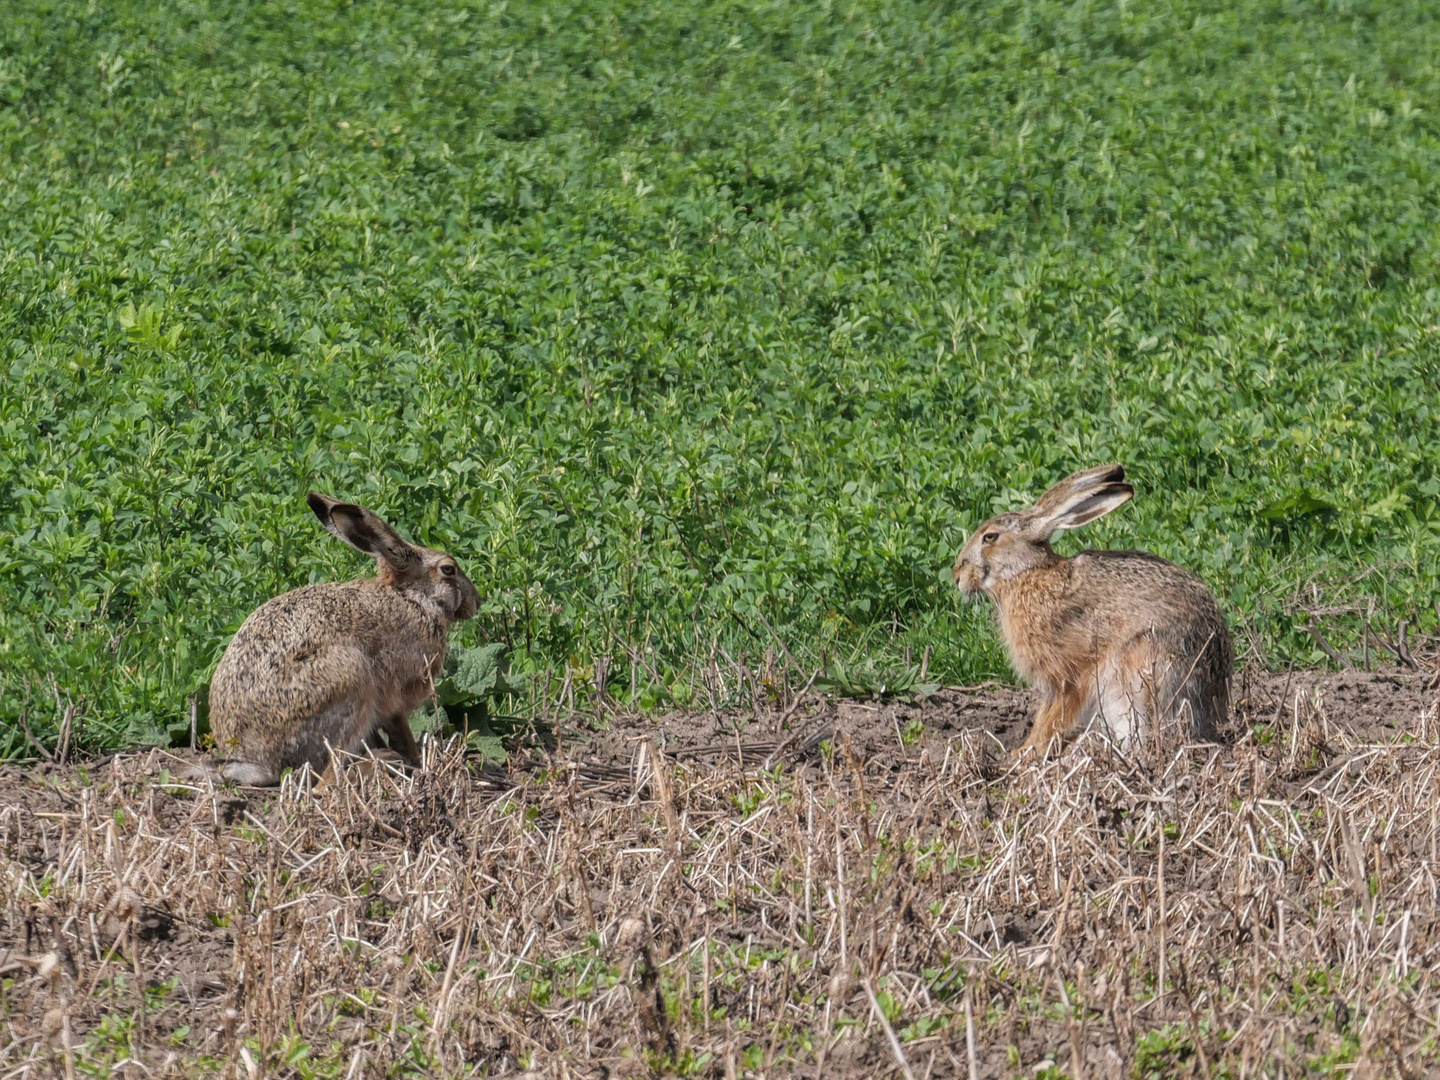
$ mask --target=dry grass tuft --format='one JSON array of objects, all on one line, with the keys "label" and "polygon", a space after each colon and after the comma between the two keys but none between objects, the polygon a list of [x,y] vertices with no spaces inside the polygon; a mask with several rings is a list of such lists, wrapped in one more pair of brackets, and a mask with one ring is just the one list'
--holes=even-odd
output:
[{"label": "dry grass tuft", "polygon": [[800,759],[762,769],[760,750],[679,763],[641,739],[627,769],[555,758],[523,771],[480,770],[456,745],[428,747],[426,768],[410,777],[370,763],[310,792],[293,783],[269,794],[157,783],[147,757],[118,758],[91,776],[30,785],[0,813],[4,853],[0,1077],[55,1074],[294,1076],[470,1075],[599,1076],[1028,1075],[1245,1077],[1352,1067],[1357,1074],[1419,1076],[1440,1065],[1436,856],[1440,729],[1428,708],[1399,742],[1360,742],[1328,721],[1323,702],[1306,691],[1281,704],[1257,737],[1229,747],[1152,748],[1129,760],[1091,742],[1048,764],[1015,766],[977,731],[915,749],[903,764],[866,761],[843,735]]}]

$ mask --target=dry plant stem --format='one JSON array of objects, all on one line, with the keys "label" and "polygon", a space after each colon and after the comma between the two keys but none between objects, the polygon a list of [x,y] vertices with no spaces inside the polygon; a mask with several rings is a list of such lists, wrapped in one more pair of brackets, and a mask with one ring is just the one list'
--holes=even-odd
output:
[{"label": "dry plant stem", "polygon": [[35,738],[28,725],[28,704],[20,710],[19,720],[22,731],[30,745],[34,747],[45,761],[51,762],[55,760],[54,755]]},{"label": "dry plant stem", "polygon": [[836,859],[835,865],[836,871],[835,877],[839,924],[839,959],[842,972],[846,975],[850,975],[850,966],[847,945],[847,900],[845,890],[845,866],[843,837],[837,820],[835,839]]},{"label": "dry plant stem", "polygon": [[710,944],[712,933],[712,929],[710,923],[706,921],[703,948],[703,973],[702,1000],[703,1004],[702,1015],[702,1027],[704,1035],[708,1036],[710,1032],[712,1005]]},{"label": "dry plant stem", "polygon": [[1407,621],[1402,619],[1398,624],[1396,646],[1398,656],[1407,667],[1413,671],[1420,671],[1420,665],[1415,659],[1408,647],[1407,638]]},{"label": "dry plant stem", "polygon": [[434,1008],[434,1019],[431,1026],[431,1040],[438,1051],[440,1034],[445,1024],[451,991],[457,964],[463,949],[468,945],[471,924],[468,918],[463,928],[455,935],[444,977]]},{"label": "dry plant stem", "polygon": [[[801,691],[793,700],[781,718],[777,726],[783,728],[798,709],[812,688],[815,681],[821,673],[821,669],[817,668],[812,673]],[[784,756],[794,746],[799,742],[800,736],[803,731],[803,727],[800,731],[795,732],[765,759],[764,767],[768,767],[776,760]]]},{"label": "dry plant stem", "polygon": [[1158,964],[1156,993],[1159,1008],[1163,1011],[1163,1001],[1166,991],[1166,933],[1165,858],[1165,829],[1163,819],[1160,824],[1157,865],[1158,929],[1159,946],[1157,957]]},{"label": "dry plant stem", "polygon": [[62,1011],[62,1029],[61,1033],[64,1064],[66,1080],[75,1080],[76,1074],[68,1007],[62,999],[60,1007]]},{"label": "dry plant stem", "polygon": [[964,1002],[965,1006],[965,1039],[969,1080],[979,1080],[979,1069],[976,1048],[973,1012],[973,991],[967,980],[967,985]]},{"label": "dry plant stem", "polygon": [[891,1051],[897,1064],[906,1080],[915,1080],[897,1035],[880,1005],[869,979],[862,979],[861,984],[871,1004],[872,1012],[885,1034]]},{"label": "dry plant stem", "polygon": [[1312,638],[1316,643],[1337,666],[1347,670],[1353,669],[1353,665],[1341,654],[1334,649],[1321,633],[1319,627],[1312,616],[1307,616],[1307,621],[1302,627]]},{"label": "dry plant stem", "polygon": [[1057,964],[1055,968],[1055,976],[1058,990],[1066,1015],[1071,1054],[1071,1080],[1084,1080],[1083,1049],[1083,1035],[1081,1029],[1081,1024],[1076,1015],[1076,1010],[1069,997],[1065,984],[1064,977]]},{"label": "dry plant stem", "polygon": [[[77,702],[68,702],[63,709],[58,729],[56,760],[63,765],[68,761],[74,723],[84,706],[84,698]],[[57,709],[59,706],[59,690],[56,686]]]},{"label": "dry plant stem", "polygon": [[669,776],[666,771],[665,759],[657,750],[653,741],[647,740],[644,745],[647,751],[655,797],[660,802],[666,821],[667,834],[671,847],[671,855],[678,860],[683,857],[683,839],[679,815],[676,810]]}]

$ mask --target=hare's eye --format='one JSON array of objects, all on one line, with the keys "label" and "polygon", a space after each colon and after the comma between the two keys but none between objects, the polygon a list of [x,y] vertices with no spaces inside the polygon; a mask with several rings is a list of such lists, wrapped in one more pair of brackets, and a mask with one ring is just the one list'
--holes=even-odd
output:
[{"label": "hare's eye", "polygon": [[987,533],[982,536],[982,543],[987,545],[995,543],[999,538],[999,533],[993,531]]},{"label": "hare's eye", "polygon": [[456,567],[452,565],[443,565],[441,568],[441,573],[447,577],[453,577],[456,572]]}]

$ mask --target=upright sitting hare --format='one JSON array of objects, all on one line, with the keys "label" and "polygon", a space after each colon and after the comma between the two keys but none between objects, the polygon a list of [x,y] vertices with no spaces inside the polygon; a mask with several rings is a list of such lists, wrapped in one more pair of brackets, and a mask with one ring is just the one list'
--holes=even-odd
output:
[{"label": "upright sitting hare", "polygon": [[474,616],[480,599],[474,586],[449,555],[405,542],[388,524],[364,507],[311,492],[306,501],[325,527],[340,540],[377,559],[378,576],[346,582],[309,585],[269,600],[249,616],[232,639],[213,676],[209,698],[212,729],[227,778],[253,786],[277,783],[282,770],[307,764],[318,773],[328,765],[329,747],[353,753],[384,729],[390,748],[417,764],[417,747],[406,718],[431,692],[431,682],[443,665],[449,625]]},{"label": "upright sitting hare", "polygon": [[1025,746],[1043,751],[1089,723],[1102,724],[1120,744],[1146,733],[1152,724],[1181,723],[1194,738],[1212,739],[1227,712],[1233,657],[1228,628],[1212,593],[1196,575],[1147,552],[1091,550],[1066,559],[1054,553],[1048,541],[1056,531],[1082,526],[1125,504],[1134,494],[1121,465],[1107,465],[1076,473],[1050,488],[1030,510],[996,515],[974,531],[956,559],[953,575],[962,593],[986,592],[996,604],[1002,635],[1016,671],[1044,695]]}]

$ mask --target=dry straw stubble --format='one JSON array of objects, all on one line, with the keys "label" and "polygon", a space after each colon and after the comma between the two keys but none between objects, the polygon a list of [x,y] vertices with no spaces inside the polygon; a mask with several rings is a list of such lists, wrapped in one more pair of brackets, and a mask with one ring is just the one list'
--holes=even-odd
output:
[{"label": "dry straw stubble", "polygon": [[1436,724],[1427,708],[1402,739],[1374,743],[1345,735],[1309,690],[1279,704],[1261,735],[1229,748],[1185,747],[1130,761],[1089,743],[1048,764],[1014,766],[977,732],[911,749],[906,763],[840,751],[757,771],[765,755],[678,762],[643,742],[629,770],[559,759],[510,772],[477,769],[455,745],[426,747],[426,769],[409,775],[371,765],[308,792],[294,783],[266,795],[151,783],[148,758],[117,758],[89,779],[57,771],[3,809],[3,1076],[114,1067],[123,1075],[411,1075],[1002,1076],[1048,1066],[1073,1076],[1288,1075],[1346,1065],[1365,1075],[1421,1075],[1437,1066]]}]

